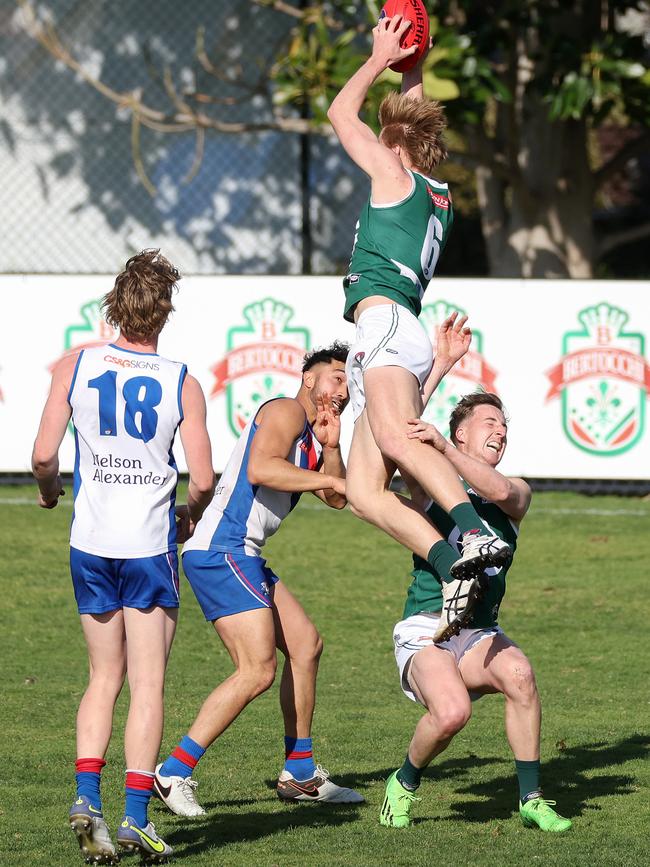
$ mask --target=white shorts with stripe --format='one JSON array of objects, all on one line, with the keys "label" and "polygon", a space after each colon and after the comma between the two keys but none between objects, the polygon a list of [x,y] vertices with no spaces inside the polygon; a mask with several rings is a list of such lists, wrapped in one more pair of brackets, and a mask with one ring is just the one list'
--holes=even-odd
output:
[{"label": "white shorts with stripe", "polygon": [[[408,699],[419,703],[408,682],[408,665],[413,656],[421,650],[434,644],[433,637],[437,630],[440,618],[438,614],[419,613],[399,622],[395,625],[393,633],[394,649],[402,690]],[[459,634],[435,646],[452,654],[458,665],[466,653],[484,639],[505,634],[499,626],[480,629],[461,629]],[[481,693],[469,692],[472,701],[481,698]]]},{"label": "white shorts with stripe", "polygon": [[397,304],[382,304],[364,309],[357,321],[355,340],[349,351],[346,367],[347,380],[354,420],[360,416],[366,404],[363,382],[363,373],[372,367],[393,366],[402,367],[415,374],[421,386],[432,368],[433,352],[431,342],[424,329],[415,315],[405,307]]}]

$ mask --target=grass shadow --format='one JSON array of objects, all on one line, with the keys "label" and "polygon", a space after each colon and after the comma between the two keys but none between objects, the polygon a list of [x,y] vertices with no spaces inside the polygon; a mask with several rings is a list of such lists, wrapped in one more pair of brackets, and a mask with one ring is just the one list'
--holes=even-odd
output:
[{"label": "grass shadow", "polygon": [[[562,815],[573,818],[586,810],[601,810],[600,806],[592,802],[604,796],[631,794],[636,790],[636,779],[629,774],[586,774],[596,770],[624,764],[630,761],[649,758],[650,750],[650,736],[636,735],[614,743],[604,741],[564,748],[560,754],[542,764],[542,784],[547,797],[558,799],[558,808]],[[451,810],[466,822],[483,822],[495,819],[506,819],[510,817],[516,804],[516,780],[514,771],[483,782],[470,784],[456,789],[457,793],[471,795],[482,800],[457,801],[451,804]],[[452,776],[457,763],[453,760],[438,766],[438,770],[447,776]],[[434,777],[440,777],[440,773],[434,773]]]},{"label": "grass shadow", "polygon": [[181,825],[165,833],[165,839],[174,847],[176,856],[189,857],[209,849],[235,844],[250,842],[298,828],[336,827],[358,819],[358,805],[338,805],[333,809],[331,805],[321,805],[313,803],[286,805],[282,811],[270,813],[257,810],[223,814],[210,814]]}]

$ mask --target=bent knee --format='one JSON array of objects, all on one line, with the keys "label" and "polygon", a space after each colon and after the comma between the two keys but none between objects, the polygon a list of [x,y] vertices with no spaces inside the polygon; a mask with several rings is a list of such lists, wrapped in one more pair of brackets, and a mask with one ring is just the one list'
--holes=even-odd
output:
[{"label": "bent knee", "polygon": [[236,674],[238,678],[245,683],[247,692],[251,699],[261,694],[270,688],[274,682],[276,671],[276,661],[274,657],[273,659],[257,663],[256,665],[238,669]]},{"label": "bent knee", "polygon": [[452,737],[460,731],[467,723],[471,716],[471,702],[461,703],[448,707],[432,716],[439,737],[443,739],[447,739]]},{"label": "bent knee", "polygon": [[537,699],[537,686],[534,672],[528,661],[513,664],[509,671],[504,690],[505,695],[512,700],[524,703],[529,703]]}]

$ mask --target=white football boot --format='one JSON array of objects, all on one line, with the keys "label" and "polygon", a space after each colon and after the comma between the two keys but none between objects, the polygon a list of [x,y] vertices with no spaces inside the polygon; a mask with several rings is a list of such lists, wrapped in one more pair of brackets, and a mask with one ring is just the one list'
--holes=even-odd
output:
[{"label": "white football boot", "polygon": [[156,766],[154,778],[154,794],[174,813],[179,816],[190,817],[205,815],[205,810],[197,801],[195,791],[199,784],[190,777],[171,776],[167,777],[160,774],[162,763]]},{"label": "white football boot", "polygon": [[355,790],[335,784],[329,778],[329,773],[321,765],[317,765],[315,775],[308,780],[302,781],[296,780],[291,773],[285,769],[281,772],[276,789],[278,797],[283,801],[305,801],[335,803],[363,803],[365,799]]}]

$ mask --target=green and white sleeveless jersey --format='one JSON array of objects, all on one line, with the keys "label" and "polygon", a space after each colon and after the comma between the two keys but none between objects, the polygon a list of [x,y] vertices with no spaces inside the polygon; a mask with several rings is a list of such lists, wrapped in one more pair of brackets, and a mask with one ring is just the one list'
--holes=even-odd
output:
[{"label": "green and white sleeveless jersey", "polygon": [[364,298],[378,295],[387,296],[419,317],[422,297],[433,274],[440,254],[444,247],[453,221],[453,212],[447,184],[423,176],[415,172],[409,172],[413,180],[413,187],[408,196],[395,204],[373,205],[369,198],[359,218],[348,274],[343,281],[345,296],[345,320],[353,321],[354,306]]},{"label": "green and white sleeveless jersey", "polygon": [[[438,612],[442,607],[442,593],[441,578],[427,561],[413,555],[414,568],[411,573],[413,580],[409,588],[404,611],[403,618],[425,611]],[[505,593],[507,568],[490,567],[485,571],[489,577],[489,590],[484,599],[479,602],[474,615],[469,624],[469,628],[486,628],[497,624],[500,603]],[[495,504],[484,499],[463,481],[463,483],[472,504],[487,527],[510,545],[514,553],[517,544],[518,526]],[[460,531],[448,514],[438,504],[433,503],[427,511],[429,518],[452,546],[460,551]]]}]

